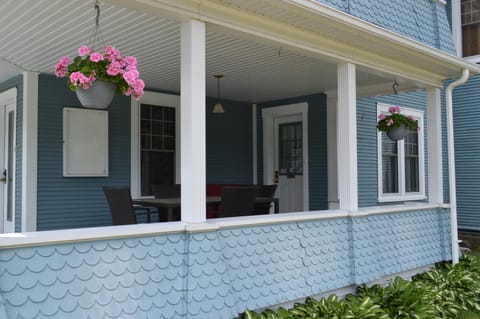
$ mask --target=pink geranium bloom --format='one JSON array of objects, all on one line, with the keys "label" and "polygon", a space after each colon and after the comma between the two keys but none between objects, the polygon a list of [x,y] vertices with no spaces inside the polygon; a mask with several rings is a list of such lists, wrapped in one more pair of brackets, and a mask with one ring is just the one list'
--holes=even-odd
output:
[{"label": "pink geranium bloom", "polygon": [[400,106],[396,106],[395,108],[395,112],[397,113],[401,113],[401,109]]},{"label": "pink geranium bloom", "polygon": [[90,55],[90,61],[91,61],[95,63],[102,61],[104,59],[103,55],[97,52],[95,52]]},{"label": "pink geranium bloom", "polygon": [[386,114],[382,113],[378,115],[378,119],[380,120],[384,120],[386,118]]},{"label": "pink geranium bloom", "polygon": [[131,56],[126,56],[124,59],[125,63],[126,63],[131,66],[135,66],[136,68],[137,64],[137,59],[135,57]]},{"label": "pink geranium bloom", "polygon": [[132,70],[124,73],[123,76],[124,80],[131,86],[133,86],[139,75],[138,71],[134,70]]},{"label": "pink geranium bloom", "polygon": [[134,91],[140,92],[141,90],[142,92],[145,86],[145,84],[143,80],[139,79],[137,79],[134,84],[133,87]]},{"label": "pink geranium bloom", "polygon": [[65,67],[68,66],[69,62],[70,64],[70,58],[68,56],[64,56],[60,58],[59,64],[60,64]]},{"label": "pink geranium bloom", "polygon": [[78,55],[82,57],[89,54],[90,52],[90,48],[88,46],[85,45],[81,46],[78,50]]},{"label": "pink geranium bloom", "polygon": [[115,76],[119,74],[121,70],[121,64],[115,61],[110,64],[109,65],[106,72],[107,72],[107,74],[111,76]]},{"label": "pink geranium bloom", "polygon": [[387,121],[386,125],[390,127],[392,124],[393,126],[393,122],[394,123],[392,119],[388,120],[390,121]]}]

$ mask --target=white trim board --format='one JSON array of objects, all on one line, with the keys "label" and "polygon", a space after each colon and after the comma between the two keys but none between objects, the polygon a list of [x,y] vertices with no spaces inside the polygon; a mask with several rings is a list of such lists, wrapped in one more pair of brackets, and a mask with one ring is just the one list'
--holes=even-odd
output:
[{"label": "white trim board", "polygon": [[300,222],[325,220],[337,218],[361,218],[381,214],[393,214],[438,209],[437,213],[441,213],[441,209],[448,209],[448,205],[436,205],[428,203],[409,203],[411,204],[380,206],[364,208],[355,211],[333,210],[289,213],[227,218],[211,219],[204,223],[190,224],[179,222],[145,224],[118,226],[84,228],[24,233],[4,234],[0,235],[0,250],[19,247],[89,241],[103,240],[117,238],[139,237],[188,232],[194,233],[199,232],[207,232],[225,228],[231,228],[281,224]]},{"label": "white trim board", "polygon": [[308,132],[308,103],[306,102],[272,107],[262,109],[263,127],[263,162],[264,184],[270,184],[274,177],[273,175],[274,151],[275,153],[274,143],[270,143],[269,141],[273,141],[274,129],[274,118],[277,117],[295,115],[301,115],[303,124],[303,156],[304,164],[303,187],[303,205],[304,211],[309,211],[309,165]]}]

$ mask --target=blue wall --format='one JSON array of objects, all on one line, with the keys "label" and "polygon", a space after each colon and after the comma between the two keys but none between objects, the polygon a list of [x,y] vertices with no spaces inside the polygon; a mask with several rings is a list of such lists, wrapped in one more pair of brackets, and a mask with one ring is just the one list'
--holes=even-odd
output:
[{"label": "blue wall", "polygon": [[401,1],[379,0],[316,0],[359,18],[382,27],[399,34],[447,52],[454,54],[455,52],[453,40],[449,26],[445,6],[436,1],[426,0],[405,0]]},{"label": "blue wall", "polygon": [[309,193],[310,197],[309,202],[310,210],[322,210],[328,208],[328,184],[327,161],[327,132],[326,109],[326,95],[321,94],[312,95],[292,98],[261,103],[257,104],[257,130],[258,142],[257,146],[258,162],[258,181],[263,182],[263,128],[262,109],[270,107],[292,104],[306,102],[308,103],[308,114],[309,166]]},{"label": "blue wall", "polygon": [[219,99],[207,98],[206,105],[206,173],[207,183],[246,184],[251,184],[253,177],[253,162],[252,158],[253,154],[252,143],[253,139],[252,128],[252,104],[225,100],[221,100],[225,113],[216,114],[212,112],[214,105]]},{"label": "blue wall", "polygon": [[81,107],[74,93],[69,90],[63,79],[58,79],[53,76],[41,75],[39,81],[38,144],[38,171],[37,224],[38,230],[42,230],[111,225],[111,218],[102,189],[103,185],[129,185],[130,171],[130,99],[122,96],[116,96],[109,108],[109,177],[71,177],[67,178],[63,177],[63,107]]},{"label": "blue wall", "polygon": [[[102,189],[103,185],[130,185],[130,97],[116,96],[109,108],[109,177],[63,177],[63,157],[62,140],[64,107],[80,107],[78,100],[65,84],[64,80],[47,75],[41,75],[39,82],[39,122],[38,149],[38,195],[37,199],[38,223],[38,230],[46,230],[111,225],[111,216]],[[214,114],[210,111],[217,99],[207,99],[206,129],[207,143],[207,183],[237,183],[248,184],[252,182],[252,117],[251,104],[231,101],[222,101],[226,112],[222,114]]]},{"label": "blue wall", "polygon": [[424,111],[424,118],[425,126],[420,128],[425,134],[425,178],[426,194],[428,194],[428,168],[427,137],[426,133],[428,120],[426,116],[426,96],[424,91],[416,91],[418,92],[402,93],[395,95],[365,98],[357,100],[357,144],[358,158],[358,195],[359,207],[373,206],[378,205],[377,198],[378,200],[377,141],[377,131],[376,127],[377,119],[377,103],[379,102],[417,109]]},{"label": "blue wall", "polygon": [[17,88],[16,122],[16,150],[15,157],[16,155],[15,163],[16,167],[15,178],[15,231],[20,233],[21,229],[21,222],[22,200],[21,192],[22,188],[22,166],[23,124],[23,75],[18,75],[4,82],[0,83],[0,92],[2,92],[15,87]]},{"label": "blue wall", "polygon": [[224,229],[195,233],[175,233],[162,235],[60,244],[0,250],[0,298],[8,319],[19,318],[31,319],[100,318],[226,318],[232,318],[247,309],[256,309],[287,302],[351,285],[358,285],[381,279],[385,276],[430,265],[450,258],[449,209],[434,209],[349,218],[345,217]]},{"label": "blue wall", "polygon": [[457,88],[453,91],[453,100],[455,151],[456,171],[457,203],[458,224],[460,229],[467,229],[480,231],[480,146],[479,142],[480,132],[480,128],[478,124],[480,121],[480,76],[477,75],[470,78],[467,83]]}]

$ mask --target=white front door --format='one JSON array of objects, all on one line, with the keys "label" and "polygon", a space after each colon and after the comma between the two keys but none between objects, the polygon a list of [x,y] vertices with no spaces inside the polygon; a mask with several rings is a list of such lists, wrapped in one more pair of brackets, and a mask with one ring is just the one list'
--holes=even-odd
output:
[{"label": "white front door", "polygon": [[274,164],[274,179],[278,184],[278,188],[277,195],[280,199],[280,212],[295,212],[304,210],[303,199],[303,126],[301,115],[292,116],[278,117],[274,118],[275,151]]},{"label": "white front door", "polygon": [[10,233],[15,232],[15,212],[14,214],[15,193],[14,189],[15,181],[15,106],[14,102],[2,102],[2,96],[0,93],[0,123],[1,127],[0,136],[0,210],[1,214],[0,229],[2,233]]},{"label": "white front door", "polygon": [[308,103],[300,103],[296,104],[274,107],[262,110],[263,122],[263,132],[264,184],[278,183],[278,187],[276,195],[279,199],[279,212],[290,212],[309,211],[308,166]]}]

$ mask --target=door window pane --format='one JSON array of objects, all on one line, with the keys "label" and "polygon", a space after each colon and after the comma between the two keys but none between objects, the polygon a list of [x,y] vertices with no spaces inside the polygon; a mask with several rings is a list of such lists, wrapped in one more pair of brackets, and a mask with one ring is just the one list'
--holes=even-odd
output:
[{"label": "door window pane", "polygon": [[303,175],[303,136],[302,138],[303,127],[302,122],[282,124],[279,125],[279,167],[281,175]]}]

